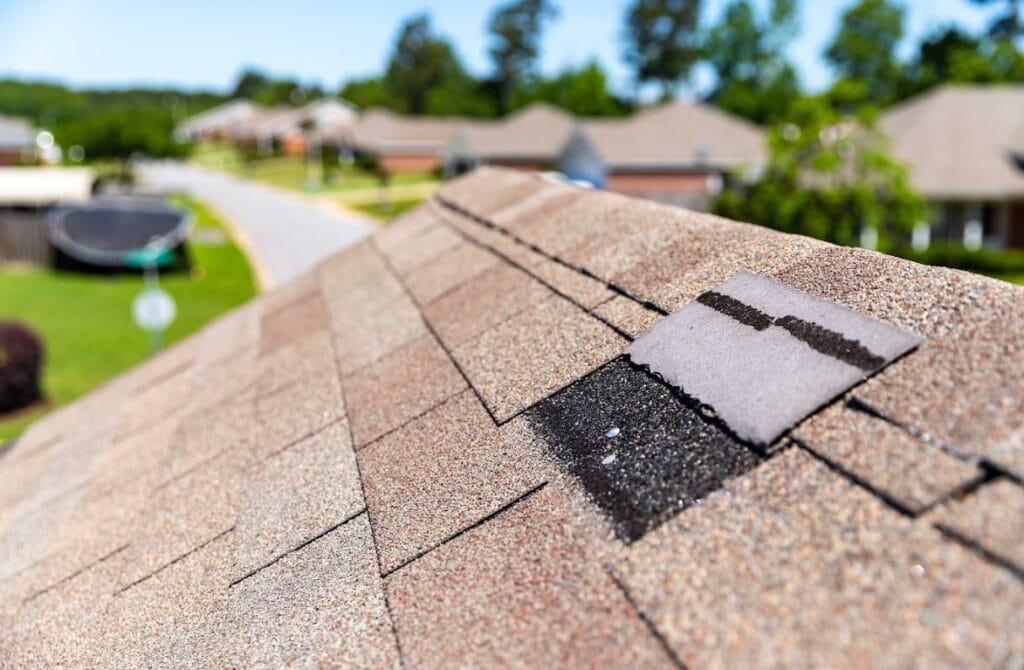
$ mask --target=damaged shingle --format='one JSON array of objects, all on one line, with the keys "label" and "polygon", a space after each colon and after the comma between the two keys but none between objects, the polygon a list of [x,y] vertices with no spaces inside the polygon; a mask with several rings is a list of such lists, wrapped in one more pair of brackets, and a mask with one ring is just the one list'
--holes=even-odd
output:
[{"label": "damaged shingle", "polygon": [[827,301],[822,300],[765,277],[742,272],[654,325],[647,333],[635,341],[627,352],[634,363],[650,368],[652,372],[713,409],[735,434],[758,445],[767,445],[817,409],[916,346],[921,340],[917,335]]},{"label": "damaged shingle", "polygon": [[761,462],[761,457],[702,416],[673,393],[671,389],[629,363],[625,358],[619,358],[532,408],[526,418],[547,443],[560,463],[580,481],[593,500],[607,515],[620,539],[631,542],[720,486],[726,479],[746,472]]}]

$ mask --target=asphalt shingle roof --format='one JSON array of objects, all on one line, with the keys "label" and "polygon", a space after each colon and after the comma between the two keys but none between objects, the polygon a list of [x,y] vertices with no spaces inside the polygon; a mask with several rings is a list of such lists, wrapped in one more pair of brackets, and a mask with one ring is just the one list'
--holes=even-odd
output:
[{"label": "asphalt shingle roof", "polygon": [[889,137],[893,156],[907,165],[913,186],[928,198],[964,200],[1020,198],[1024,194],[1024,170],[1013,152],[1024,152],[1024,85],[945,85],[922,94],[891,109],[882,118],[882,128]]},{"label": "asphalt shingle roof", "polygon": [[[1024,563],[1020,551],[1024,466],[1024,291],[1008,284],[608,194],[574,189],[523,173],[484,169],[446,185],[431,203],[35,425],[0,457],[0,667],[500,666],[660,667],[906,665],[1012,667],[1024,661]],[[625,355],[632,339],[742,271],[921,336],[921,344],[766,446],[746,443],[714,411],[636,365]]]}]

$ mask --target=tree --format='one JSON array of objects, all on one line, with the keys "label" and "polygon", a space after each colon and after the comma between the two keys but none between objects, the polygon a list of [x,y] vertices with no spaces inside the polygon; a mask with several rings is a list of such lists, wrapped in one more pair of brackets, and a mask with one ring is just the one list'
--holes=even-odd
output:
[{"label": "tree", "polygon": [[80,145],[84,148],[86,157],[91,160],[106,158],[124,162],[136,155],[144,155],[152,157],[182,157],[188,153],[189,147],[173,140],[174,121],[169,110],[146,105],[142,106],[125,106],[108,109],[96,110],[81,118],[56,126],[53,131],[57,140],[62,146]]},{"label": "tree", "polygon": [[558,16],[558,9],[548,0],[513,0],[494,11],[489,23],[489,31],[491,35],[490,55],[494,63],[495,79],[499,87],[499,110],[502,114],[508,110],[512,95],[517,87],[521,87],[536,74],[536,65],[540,51],[540,44],[545,22]]},{"label": "tree", "polygon": [[774,0],[766,17],[758,17],[750,0],[733,0],[726,7],[719,22],[709,30],[704,45],[704,55],[716,75],[716,87],[709,97],[719,106],[759,123],[780,119],[799,92],[799,85],[795,71],[785,58],[783,51],[796,34],[798,27],[795,0]]},{"label": "tree", "polygon": [[386,87],[397,100],[403,111],[413,114],[422,114],[426,112],[429,92],[453,77],[466,77],[465,72],[449,42],[434,33],[429,15],[419,14],[408,19],[403,23],[386,71],[385,80]]},{"label": "tree", "polygon": [[523,95],[521,100],[516,100],[516,106],[523,106],[535,101],[543,101],[559,107],[575,115],[589,117],[620,116],[626,113],[629,108],[614,96],[609,89],[606,74],[597,61],[592,61],[578,68],[567,68],[553,78],[540,81],[531,89]]},{"label": "tree", "polygon": [[231,98],[239,98],[254,99],[257,95],[269,82],[268,77],[260,71],[250,68],[241,73],[230,95]]},{"label": "tree", "polygon": [[700,57],[698,26],[701,4],[701,0],[635,0],[626,13],[624,37],[625,47],[624,57],[634,70],[634,79],[639,86],[654,81],[661,86],[663,99],[671,98],[677,85],[688,78],[694,65]]},{"label": "tree", "polygon": [[753,222],[786,232],[806,235],[840,244],[854,245],[866,240],[877,239],[875,246],[883,250],[900,250],[907,244],[914,226],[925,219],[924,201],[911,188],[905,169],[888,155],[884,138],[875,125],[875,113],[869,108],[862,108],[857,116],[843,116],[820,99],[804,98],[795,105],[789,122],[778,124],[768,132],[770,158],[764,173],[749,187],[733,184],[718,197],[713,207],[716,213],[735,219]]},{"label": "tree", "polygon": [[848,80],[861,88],[867,100],[876,104],[883,104],[896,98],[900,76],[900,69],[896,59],[896,48],[903,34],[904,9],[888,0],[861,0],[842,14],[840,28],[824,54],[840,77],[839,87],[846,85],[842,80]]},{"label": "tree", "polygon": [[913,64],[901,97],[913,95],[944,82],[978,83],[1024,82],[1024,55],[1011,40],[1003,38],[995,39],[986,35],[975,37],[955,27],[947,27],[926,39],[919,45],[918,54]]},{"label": "tree", "polygon": [[1022,4],[1020,0],[971,0],[972,3],[981,6],[995,5],[997,4],[1005,6],[1003,13],[994,20],[989,29],[989,33],[993,38],[1015,40],[1024,34],[1024,21],[1021,17]]}]

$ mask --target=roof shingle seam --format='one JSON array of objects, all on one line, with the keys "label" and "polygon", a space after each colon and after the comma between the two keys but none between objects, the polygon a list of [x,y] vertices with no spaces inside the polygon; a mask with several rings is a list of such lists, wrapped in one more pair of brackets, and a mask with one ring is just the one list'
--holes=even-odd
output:
[{"label": "roof shingle seam", "polygon": [[211,537],[206,540],[141,577],[131,582],[114,592],[113,595],[117,596],[145,582],[167,569],[206,547],[208,545],[226,536],[235,530],[235,526],[234,525]]},{"label": "roof shingle seam", "polygon": [[950,525],[939,522],[935,522],[931,525],[946,538],[958,544],[974,554],[984,561],[1007,571],[1024,583],[1024,569],[1001,555],[983,546],[980,542],[970,538]]},{"label": "roof shingle seam", "polygon": [[23,605],[30,602],[67,582],[68,582],[112,558],[129,547],[131,543],[126,543],[121,545],[94,561],[86,565],[79,568],[49,585],[31,594],[23,599]]},{"label": "roof shingle seam", "polygon": [[792,438],[793,444],[827,467],[833,472],[852,484],[866,491],[903,516],[913,519],[918,518],[955,495],[964,491],[984,480],[986,476],[983,472],[979,474],[977,479],[968,482],[952,492],[936,499],[919,509],[912,509],[892,495],[886,492],[863,477],[853,472],[834,461],[805,441],[798,438]]},{"label": "roof shingle seam", "polygon": [[603,569],[613,584],[619,591],[623,598],[662,648],[673,665],[680,670],[687,670],[687,665],[682,661],[666,639],[640,605],[632,596],[629,591],[615,573],[612,564],[606,564]]},{"label": "roof shingle seam", "polygon": [[422,310],[405,280],[392,265],[390,260],[379,248],[375,240],[372,240],[374,252],[384,263],[388,270],[400,283],[406,295],[414,304],[421,320],[436,343],[440,347],[466,384],[475,394],[495,425],[500,425],[499,421],[488,406],[483,397],[471,382],[465,371],[450,351],[433,326],[423,315]]},{"label": "roof shingle seam", "polygon": [[[517,244],[559,265],[578,273],[583,276],[599,282],[615,293],[634,301],[645,309],[656,312],[662,316],[668,315],[668,311],[649,301],[641,299],[633,295],[623,288],[596,275],[585,268],[574,265],[555,254],[551,254],[538,246],[528,242],[506,229],[483,217],[477,215],[441,195],[435,195],[435,201],[447,209],[508,238]],[[477,240],[468,237],[463,231],[455,229],[462,235],[479,245],[487,248],[516,267],[530,274],[557,293],[562,294],[528,269],[495,249]],[[571,297],[563,296],[572,301]]]},{"label": "roof shingle seam", "polygon": [[488,523],[519,504],[525,501],[543,489],[549,482],[544,481],[528,490],[514,499],[501,506],[489,514],[443,539],[439,542],[417,553],[381,575],[385,579],[434,551],[455,540],[467,533]]},{"label": "roof shingle seam", "polygon": [[[336,339],[331,336],[330,341],[331,351],[335,366],[335,373],[338,377],[342,406],[342,414],[345,419],[349,435],[350,444],[354,452],[356,443],[351,421],[348,421],[348,394],[346,381]],[[397,630],[394,614],[388,593],[386,588],[381,588],[388,617],[388,623],[397,649],[399,664],[403,670],[406,666],[402,643]],[[372,519],[367,511],[367,524],[369,528],[371,542],[379,576],[383,574],[383,565],[376,530]],[[355,461],[356,475],[359,482],[360,494],[363,502],[364,510],[368,510],[365,482],[358,457]],[[376,255],[382,259],[382,255],[375,250]]]},{"label": "roof shingle seam", "polygon": [[[461,230],[452,226],[454,230],[468,241],[490,251],[511,266],[527,274],[550,291],[575,305],[628,341],[632,341],[634,337],[622,330],[617,326],[596,312],[607,300],[589,309],[572,296],[568,295],[538,275],[535,271],[504,254],[495,248],[471,237]],[[527,244],[507,231],[492,224],[491,226],[517,243],[534,251],[545,258],[588,278],[599,282],[613,292],[635,301],[644,309],[652,310],[663,316],[668,313],[651,303],[639,300],[617,287],[581,269],[568,264],[557,257],[549,255],[532,245]],[[530,308],[532,305],[527,305],[501,322],[507,321]],[[438,197],[439,202],[446,204],[444,200]],[[452,208],[457,213],[462,213]]]},{"label": "roof shingle seam", "polygon": [[227,587],[232,588],[253,576],[277,563],[289,555],[299,551],[334,531],[349,523],[368,511],[365,505],[361,509],[337,523],[308,539],[276,556],[268,562],[247,572],[230,583]]},{"label": "roof shingle seam", "polygon": [[421,412],[405,420],[399,425],[376,437],[362,445],[355,446],[354,449],[357,453],[370,448],[376,445],[393,434],[405,428],[414,422],[422,418],[466,391],[466,388],[459,388]]},{"label": "roof shingle seam", "polygon": [[[964,462],[1003,471],[998,465],[988,461],[982,456],[974,455],[955,446],[938,439],[934,436],[918,429],[911,425],[902,423],[888,416],[860,398],[856,393],[857,388],[853,388],[848,399],[848,404],[850,408],[864,413],[895,426],[914,438],[940,450],[950,456]],[[900,361],[912,352],[907,354],[893,361],[894,364]],[[1013,473],[1005,472],[1007,476],[1013,477]]]}]

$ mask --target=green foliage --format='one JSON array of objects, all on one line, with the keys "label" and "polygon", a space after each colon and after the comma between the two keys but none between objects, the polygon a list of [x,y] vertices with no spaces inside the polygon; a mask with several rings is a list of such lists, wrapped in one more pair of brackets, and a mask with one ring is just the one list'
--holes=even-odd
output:
[{"label": "green foliage", "polygon": [[[844,82],[854,82],[861,85],[864,97],[861,102],[885,104],[895,99],[898,93],[900,77],[900,66],[896,59],[896,49],[903,34],[904,8],[890,0],[861,0],[842,14],[839,30],[824,54],[838,74],[846,95],[854,89]],[[846,96],[840,96],[839,101],[846,101]]]},{"label": "green foliage", "polygon": [[40,373],[43,357],[43,346],[38,336],[25,326],[17,322],[0,321],[0,413],[22,408],[32,403],[40,398]]},{"label": "green foliage", "polygon": [[773,0],[766,16],[758,17],[750,0],[733,0],[726,7],[719,22],[710,28],[704,44],[704,56],[716,74],[716,87],[709,98],[721,107],[758,123],[778,120],[784,117],[790,104],[799,94],[799,83],[794,69],[785,59],[784,50],[796,34],[798,25],[795,0]]},{"label": "green foliage", "polygon": [[909,69],[910,74],[902,95],[909,96],[945,82],[970,83],[991,83],[1024,82],[1024,54],[1009,39],[992,39],[984,36],[976,37],[950,26],[920,43],[918,57]]},{"label": "green foliage", "polygon": [[1003,5],[1004,9],[1000,15],[995,18],[989,29],[989,33],[993,38],[1001,40],[1015,40],[1024,34],[1024,21],[1021,17],[1022,9],[1021,0],[970,0],[974,4],[983,6],[994,5]]},{"label": "green foliage", "polygon": [[597,61],[592,61],[579,68],[567,68],[553,78],[539,81],[527,90],[521,92],[514,98],[513,107],[521,107],[537,101],[543,101],[562,108],[573,114],[592,117],[621,116],[629,112],[629,106],[614,96],[609,89],[607,76]]},{"label": "green foliage", "polygon": [[188,92],[172,89],[142,89],[138,88],[73,90],[57,83],[7,79],[0,81],[0,110],[5,114],[28,117],[41,127],[51,128],[60,124],[85,117],[105,109],[145,106],[162,109],[178,120],[223,102],[224,97],[208,92]]},{"label": "green foliage", "polygon": [[54,126],[54,134],[58,142],[65,146],[79,145],[84,148],[87,160],[108,159],[126,160],[137,154],[153,157],[182,157],[187,155],[189,147],[174,140],[172,136],[175,122],[168,110],[147,106],[128,106],[109,109],[97,110],[79,118]]},{"label": "green foliage", "polygon": [[843,116],[820,99],[803,99],[794,105],[791,121],[777,125],[769,131],[770,160],[764,172],[752,185],[733,184],[716,199],[713,209],[723,216],[764,225],[781,231],[801,234],[845,245],[857,245],[863,228],[869,227],[878,232],[879,248],[886,250],[899,246],[909,237],[914,225],[924,219],[924,202],[910,187],[904,168],[888,156],[882,136],[875,128],[873,112],[865,109],[855,117]]},{"label": "green foliage", "polygon": [[292,78],[273,78],[256,69],[248,68],[241,73],[229,97],[234,98],[246,98],[263,105],[271,106],[282,105],[300,105],[324,96],[323,90],[317,85],[304,85]]},{"label": "green foliage", "polygon": [[627,10],[624,37],[625,46],[624,59],[633,68],[635,81],[640,85],[655,81],[661,86],[663,98],[669,98],[678,84],[688,78],[701,53],[698,25],[702,0],[634,0]]},{"label": "green foliage", "polygon": [[501,112],[508,111],[513,92],[518,88],[525,86],[536,74],[536,64],[539,54],[544,23],[558,16],[558,9],[548,0],[513,0],[494,11],[489,23],[489,31],[491,35],[490,55],[494,63],[495,79],[500,89],[499,108]]},{"label": "green foliage", "polygon": [[896,249],[897,255],[925,264],[958,268],[991,275],[1004,275],[1024,272],[1024,251],[1016,250],[1000,250],[984,247],[974,250],[968,250],[960,243],[932,242],[926,251],[920,252],[907,248]]},{"label": "green foliage", "polygon": [[392,109],[397,109],[402,105],[393,96],[382,77],[369,77],[360,79],[352,79],[345,83],[338,93],[339,97],[350,102],[363,109],[374,107],[382,107]]},{"label": "green foliage", "polygon": [[[148,336],[131,321],[131,302],[145,286],[141,275],[120,275],[112,277],[50,271],[6,268],[0,272],[0,314],[15,316],[40,334],[46,344],[46,364],[43,371],[43,390],[51,404],[47,411],[72,401],[119,373],[145,360],[149,355]],[[223,243],[193,244],[190,250],[191,272],[161,276],[161,286],[173,296],[178,308],[177,317],[166,333],[165,342],[169,346],[193,333],[214,318],[252,298],[256,291],[248,261],[238,247],[229,240]],[[181,199],[179,203],[191,207],[197,229],[215,228],[227,233],[208,209],[197,203]],[[24,429],[29,421],[40,418],[38,412],[30,416],[0,423],[0,443]]]},{"label": "green foliage", "polygon": [[466,74],[451,44],[444,38],[434,33],[429,14],[419,14],[408,19],[403,23],[386,71],[385,80],[386,86],[403,107],[402,111],[414,114],[426,114],[428,97],[432,90],[447,83],[452,79],[466,78]]}]

